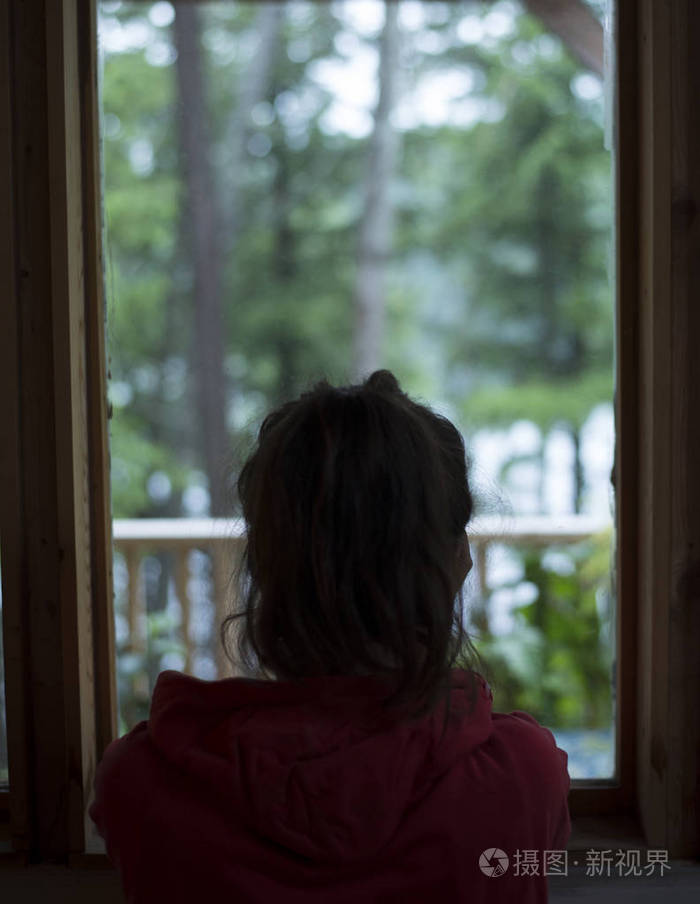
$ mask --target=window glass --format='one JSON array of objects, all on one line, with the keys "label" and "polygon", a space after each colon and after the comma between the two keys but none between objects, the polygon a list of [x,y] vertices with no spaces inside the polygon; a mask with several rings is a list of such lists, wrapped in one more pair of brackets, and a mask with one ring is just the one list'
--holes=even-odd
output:
[{"label": "window glass", "polygon": [[494,675],[495,710],[526,709],[553,731],[568,754],[572,778],[613,775],[614,596],[611,576],[613,421],[612,167],[606,133],[602,46],[603,3],[588,3],[590,43],[533,16],[519,2],[403,2],[389,15],[379,0],[326,3],[198,3],[174,7],[168,3],[100,2],[101,106],[110,373],[112,483],[120,732],[146,717],[157,673],[173,667],[207,679],[222,676],[216,605],[230,560],[230,532],[212,520],[233,515],[230,476],[241,462],[264,413],[321,377],[342,382],[380,366],[393,369],[405,389],[452,418],[465,435],[479,509],[470,532],[475,569],[465,588],[465,612],[475,643]]}]

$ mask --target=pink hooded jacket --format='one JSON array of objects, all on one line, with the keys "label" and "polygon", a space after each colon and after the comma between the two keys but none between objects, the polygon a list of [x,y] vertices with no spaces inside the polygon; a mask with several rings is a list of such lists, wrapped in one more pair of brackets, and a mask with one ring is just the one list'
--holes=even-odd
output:
[{"label": "pink hooded jacket", "polygon": [[[307,678],[300,682],[253,681],[241,678],[207,681],[169,670],[158,675],[149,717],[108,747],[96,773],[94,801],[89,812],[120,875],[128,904],[186,904],[224,901],[239,904],[431,904],[439,902],[544,902],[548,899],[542,852],[564,850],[569,836],[567,754],[556,746],[552,733],[525,713],[493,714],[491,689],[480,675],[477,706],[469,713],[469,672],[454,668],[450,720],[441,741],[445,705],[419,721],[384,724],[376,702],[384,687],[376,676]],[[517,851],[537,851],[538,874],[526,876],[516,869]]]}]

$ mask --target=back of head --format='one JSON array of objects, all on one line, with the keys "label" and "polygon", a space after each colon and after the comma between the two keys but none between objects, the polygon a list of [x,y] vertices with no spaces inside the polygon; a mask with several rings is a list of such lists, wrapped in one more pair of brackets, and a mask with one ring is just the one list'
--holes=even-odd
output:
[{"label": "back of head", "polygon": [[247,530],[246,550],[239,573],[238,589],[245,611],[228,617],[221,626],[222,642],[229,622],[245,615],[245,625],[238,642],[239,657],[250,669],[249,650],[254,652],[260,669],[284,680],[331,674],[383,674],[397,684],[385,706],[418,717],[434,708],[444,691],[449,696],[450,674],[457,657],[471,657],[474,651],[463,628],[461,594],[456,561],[473,508],[462,437],[446,418],[407,397],[390,371],[381,370],[359,385],[333,387],[323,380],[310,391],[269,414],[260,428],[257,446],[240,473],[238,488]]}]

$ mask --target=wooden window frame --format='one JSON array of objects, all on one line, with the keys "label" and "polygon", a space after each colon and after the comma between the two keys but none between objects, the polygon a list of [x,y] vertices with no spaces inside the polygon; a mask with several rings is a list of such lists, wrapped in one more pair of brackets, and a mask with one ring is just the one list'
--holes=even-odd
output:
[{"label": "wooden window frame", "polygon": [[[11,790],[0,794],[0,864],[53,862],[112,866],[86,812],[91,802],[96,764],[118,732],[112,578],[97,83],[95,0],[7,0],[0,14],[0,209],[11,214],[0,222],[0,513],[7,724]],[[691,415],[700,388],[700,356],[694,353],[693,336],[700,337],[700,313],[693,308],[693,291],[700,287],[697,211],[699,179],[689,162],[700,157],[700,134],[692,117],[690,85],[700,95],[700,64],[692,52],[700,40],[700,10],[691,0],[617,0],[616,17],[616,397],[618,740],[618,781],[574,780],[569,800],[575,829],[569,849],[576,850],[604,838],[643,839],[679,858],[700,854],[696,789],[699,742],[700,540],[700,428]]]}]

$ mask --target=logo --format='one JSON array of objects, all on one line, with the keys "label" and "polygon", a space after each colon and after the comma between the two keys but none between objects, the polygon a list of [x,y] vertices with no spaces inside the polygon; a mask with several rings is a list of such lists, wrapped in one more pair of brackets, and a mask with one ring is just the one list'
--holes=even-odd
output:
[{"label": "logo", "polygon": [[509,863],[509,859],[506,853],[500,849],[496,848],[490,848],[483,851],[479,858],[479,867],[484,874],[490,877],[498,877],[504,874],[508,868]]}]

